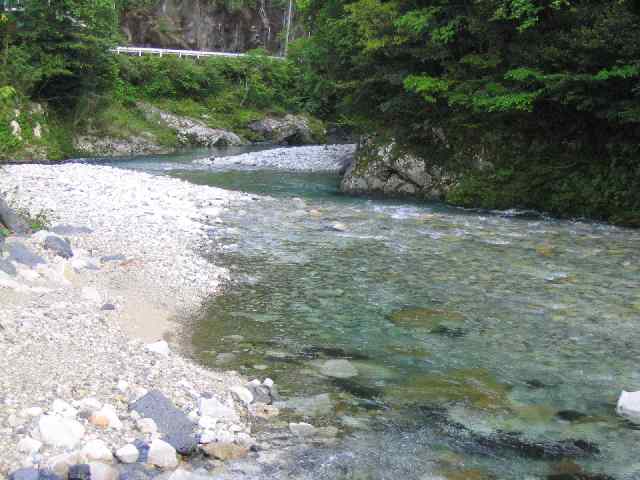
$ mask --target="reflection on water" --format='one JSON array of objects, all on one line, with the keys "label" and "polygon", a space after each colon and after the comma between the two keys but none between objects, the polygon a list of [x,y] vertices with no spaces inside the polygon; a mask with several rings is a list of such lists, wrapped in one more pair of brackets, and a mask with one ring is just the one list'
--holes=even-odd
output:
[{"label": "reflection on water", "polygon": [[[329,407],[309,402],[295,413],[316,425],[337,425],[345,435],[334,451],[312,450],[300,465],[300,478],[476,479],[487,478],[640,478],[640,460],[636,454],[640,431],[615,416],[615,402],[620,389],[640,389],[637,348],[640,343],[639,232],[600,225],[466,212],[436,205],[345,198],[336,194],[337,178],[328,175],[257,172],[215,172],[184,169],[173,173],[190,181],[270,195],[226,212],[222,224],[212,226],[211,258],[231,269],[236,280],[223,295],[210,299],[207,318],[199,324],[193,338],[200,360],[205,364],[238,369],[250,377],[273,377],[285,398],[330,393]],[[349,362],[326,363],[338,358]]]}]

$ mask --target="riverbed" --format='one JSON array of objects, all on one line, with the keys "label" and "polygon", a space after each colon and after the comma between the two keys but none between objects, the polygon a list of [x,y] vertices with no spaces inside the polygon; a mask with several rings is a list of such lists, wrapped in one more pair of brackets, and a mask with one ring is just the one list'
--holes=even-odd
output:
[{"label": "riverbed", "polygon": [[[193,343],[198,361],[210,367],[238,370],[249,377],[272,377],[281,390],[284,420],[297,419],[318,426],[336,426],[341,431],[338,441],[329,446],[308,446],[293,453],[288,471],[269,472],[270,478],[349,479],[503,479],[640,478],[640,462],[636,453],[640,429],[615,414],[615,403],[621,390],[640,390],[636,348],[640,340],[639,232],[586,221],[555,220],[532,212],[493,212],[460,210],[433,203],[340,196],[338,173],[298,168],[246,160],[250,152],[227,152],[244,154],[243,161],[207,161],[208,154],[140,158],[113,165],[177,177],[191,182],[250,193],[253,201],[225,210],[219,223],[212,224],[201,254],[232,272],[223,294],[211,298],[194,328]],[[304,166],[305,152],[289,149],[290,160]]]}]

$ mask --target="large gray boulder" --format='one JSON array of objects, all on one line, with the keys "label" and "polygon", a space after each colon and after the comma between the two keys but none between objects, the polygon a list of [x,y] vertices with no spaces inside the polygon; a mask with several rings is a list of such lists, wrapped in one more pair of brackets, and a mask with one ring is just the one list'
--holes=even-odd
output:
[{"label": "large gray boulder", "polygon": [[73,257],[73,252],[70,243],[66,240],[56,235],[50,235],[45,238],[43,245],[44,249],[50,251],[56,255],[66,259]]},{"label": "large gray boulder", "polygon": [[170,153],[171,150],[164,146],[160,145],[156,137],[150,132],[144,132],[139,135],[129,136],[126,138],[118,138],[100,135],[79,135],[74,138],[74,148],[83,155],[92,156],[107,156],[111,157],[153,154],[163,154]]},{"label": "large gray boulder", "polygon": [[312,130],[309,120],[305,116],[288,114],[281,118],[273,117],[268,117],[249,124],[248,128],[266,140],[270,141],[277,144],[298,145],[317,143]]},{"label": "large gray boulder", "polygon": [[394,143],[377,143],[373,140],[367,139],[359,144],[354,160],[347,169],[341,182],[341,190],[346,193],[353,194],[383,194],[389,196],[414,196],[431,200],[443,200],[446,194],[457,182],[457,178],[449,174],[442,168],[412,153],[404,151]]},{"label": "large gray boulder", "polygon": [[[15,276],[17,273],[15,266],[9,261],[4,259],[0,258],[0,272],[3,272],[11,276]],[[2,245],[0,243],[0,250]]]},{"label": "large gray boulder", "polygon": [[34,267],[39,264],[44,264],[47,262],[41,257],[33,252],[23,244],[19,242],[12,242],[6,247],[9,254],[8,260],[31,267]]},{"label": "large gray boulder", "polygon": [[25,220],[20,217],[6,202],[0,195],[0,224],[2,224],[15,233],[21,235],[30,234],[31,229]]}]

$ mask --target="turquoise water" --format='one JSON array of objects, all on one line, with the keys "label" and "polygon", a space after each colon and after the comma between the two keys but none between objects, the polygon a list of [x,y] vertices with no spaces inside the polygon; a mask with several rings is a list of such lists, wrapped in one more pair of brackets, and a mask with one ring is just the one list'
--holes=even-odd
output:
[{"label": "turquoise water", "polygon": [[[236,369],[251,377],[273,377],[284,398],[330,394],[331,408],[317,415],[305,411],[288,417],[341,428],[337,446],[309,449],[290,478],[417,479],[516,479],[640,478],[639,429],[615,415],[615,402],[621,389],[639,390],[638,347],[640,343],[640,232],[597,224],[453,209],[441,205],[344,197],[337,194],[338,177],[320,174],[287,174],[264,171],[231,172],[189,168],[177,164],[169,173],[189,181],[260,194],[253,201],[227,211],[221,224],[212,226],[213,248],[205,253],[232,271],[234,280],[223,295],[210,299],[205,319],[197,325],[193,340],[201,363]],[[323,363],[332,359],[347,359],[358,375],[342,379],[323,375]]]}]

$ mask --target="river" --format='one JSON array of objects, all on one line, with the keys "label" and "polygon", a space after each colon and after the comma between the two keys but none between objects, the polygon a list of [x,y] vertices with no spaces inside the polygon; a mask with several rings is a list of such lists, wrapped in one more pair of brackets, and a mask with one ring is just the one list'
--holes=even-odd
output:
[{"label": "river", "polygon": [[199,152],[179,156],[141,158],[113,164],[179,177],[191,182],[253,193],[254,201],[229,210],[210,230],[211,243],[204,253],[231,270],[233,279],[224,293],[208,301],[204,318],[196,325],[193,340],[198,360],[207,365],[238,370],[250,378],[273,378],[284,398],[299,397],[298,411],[286,413],[280,421],[303,420],[318,426],[336,426],[341,430],[337,441],[306,448],[288,472],[270,472],[270,478],[347,479],[640,479],[639,429],[614,413],[619,391],[640,389],[637,348],[640,343],[639,232],[596,223],[548,219],[532,213],[467,211],[433,203],[345,197],[338,193],[339,176],[333,173],[272,170],[265,166],[206,163]]}]

